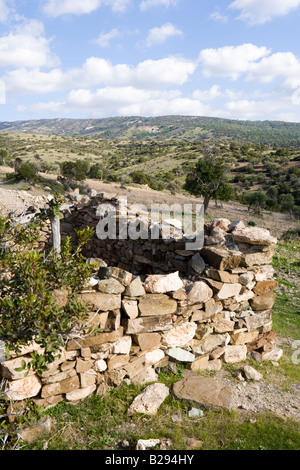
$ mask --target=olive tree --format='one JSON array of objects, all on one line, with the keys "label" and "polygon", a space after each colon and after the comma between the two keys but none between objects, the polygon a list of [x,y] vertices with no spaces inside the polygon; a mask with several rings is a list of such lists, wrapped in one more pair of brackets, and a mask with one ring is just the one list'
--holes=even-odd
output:
[{"label": "olive tree", "polygon": [[223,157],[217,155],[214,149],[205,150],[204,156],[199,159],[195,167],[187,174],[184,189],[196,196],[200,196],[204,198],[204,211],[206,214],[211,199],[225,201],[230,199],[233,193],[226,176],[227,167],[222,158]]}]

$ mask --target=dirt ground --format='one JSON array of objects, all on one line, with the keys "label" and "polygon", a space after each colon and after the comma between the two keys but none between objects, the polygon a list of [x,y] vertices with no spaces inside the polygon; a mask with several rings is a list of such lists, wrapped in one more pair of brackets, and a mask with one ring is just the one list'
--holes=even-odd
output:
[{"label": "dirt ground", "polygon": [[[231,377],[229,373],[223,368],[216,374],[215,378],[224,385],[231,387],[232,393],[232,407],[246,413],[273,413],[284,419],[292,418],[300,421],[300,384],[296,383],[291,385],[288,391],[284,391],[277,377],[276,381],[263,379],[255,382],[247,380],[242,381],[235,377]],[[279,338],[277,346],[280,347],[280,340]],[[274,369],[276,369],[276,365],[273,365]]]},{"label": "dirt ground", "polygon": [[[149,208],[153,204],[179,204],[183,207],[186,204],[202,204],[202,200],[189,195],[178,194],[172,194],[168,192],[161,192],[155,191],[146,186],[130,186],[123,188],[117,183],[105,183],[101,181],[91,180],[85,180],[86,187],[92,189],[109,197],[120,195],[125,196],[129,204],[142,204]],[[208,211],[206,219],[210,220],[221,217],[226,218],[232,221],[241,220],[245,222],[254,221],[256,225],[270,230],[271,234],[279,238],[286,231],[290,228],[294,228],[299,227],[299,221],[292,220],[286,214],[263,212],[262,217],[248,212],[246,207],[237,203],[223,203],[222,207],[215,207],[215,202],[211,201]],[[0,212],[7,215],[12,210],[23,210],[25,204],[41,206],[45,200],[45,196],[47,193],[36,187],[31,187],[29,190],[16,192],[5,188],[10,187],[0,180]],[[12,172],[13,170],[7,167],[0,167],[0,174],[4,175],[7,172]],[[56,175],[42,174],[46,178],[56,179]],[[36,198],[32,200],[32,196]]]}]

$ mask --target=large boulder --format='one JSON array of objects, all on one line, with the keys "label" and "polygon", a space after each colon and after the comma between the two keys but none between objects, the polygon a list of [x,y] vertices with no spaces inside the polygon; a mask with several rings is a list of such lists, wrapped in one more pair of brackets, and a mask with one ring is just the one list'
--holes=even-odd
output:
[{"label": "large boulder", "polygon": [[232,237],[234,242],[241,242],[253,245],[264,245],[268,246],[277,244],[277,240],[275,237],[271,236],[269,231],[265,229],[256,227],[246,227],[241,229],[237,228],[232,232]]}]

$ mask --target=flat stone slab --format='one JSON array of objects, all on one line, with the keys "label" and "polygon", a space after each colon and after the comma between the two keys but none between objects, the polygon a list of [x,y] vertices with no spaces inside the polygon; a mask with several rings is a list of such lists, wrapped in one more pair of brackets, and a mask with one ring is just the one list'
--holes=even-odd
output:
[{"label": "flat stone slab", "polygon": [[167,350],[166,353],[170,358],[178,362],[185,362],[190,363],[194,361],[196,356],[192,353],[183,349],[178,347],[174,347]]},{"label": "flat stone slab", "polygon": [[199,405],[210,408],[224,408],[231,409],[232,395],[232,389],[229,387],[225,387],[214,379],[198,376],[191,375],[177,382],[173,386],[173,393],[176,398],[187,400],[196,406]]},{"label": "flat stone slab", "polygon": [[250,244],[268,246],[277,244],[277,240],[275,237],[271,236],[269,231],[265,229],[256,227],[246,227],[240,229],[236,228],[232,233],[233,241],[238,242],[242,242]]}]

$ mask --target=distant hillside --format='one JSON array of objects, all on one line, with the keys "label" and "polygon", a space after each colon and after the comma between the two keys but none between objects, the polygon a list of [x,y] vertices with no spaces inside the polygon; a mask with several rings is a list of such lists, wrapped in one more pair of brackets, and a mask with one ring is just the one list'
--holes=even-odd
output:
[{"label": "distant hillside", "polygon": [[142,140],[163,141],[167,140],[194,141],[210,141],[223,140],[255,143],[276,146],[300,146],[300,123],[292,123],[277,121],[244,121],[205,117],[171,116],[153,117],[155,118],[135,117],[120,117],[100,119],[52,119],[10,122],[0,122],[0,132],[19,132],[32,134],[95,137],[113,140]]}]

